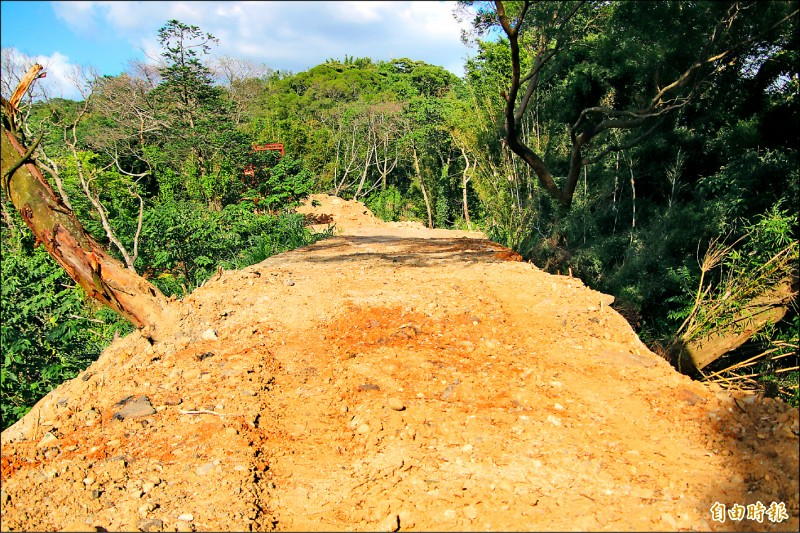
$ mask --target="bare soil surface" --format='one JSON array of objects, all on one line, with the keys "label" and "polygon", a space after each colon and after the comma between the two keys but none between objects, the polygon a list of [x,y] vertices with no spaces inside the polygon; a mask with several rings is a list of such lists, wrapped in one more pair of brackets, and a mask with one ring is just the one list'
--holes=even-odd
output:
[{"label": "bare soil surface", "polygon": [[[71,531],[426,530],[727,530],[798,531],[798,412],[779,401],[729,393],[688,380],[647,349],[612,306],[613,298],[587,288],[579,279],[546,274],[478,233],[428,230],[415,223],[383,224],[358,203],[316,195],[299,211],[331,215],[339,235],[238,271],[223,271],[182,301],[182,321],[174,340],[152,345],[137,332],[114,342],[83,374],[52,391],[22,420],[2,434],[2,529]],[[711,509],[717,503],[734,512],[715,522]],[[735,521],[737,510],[759,511],[758,502],[767,510]]]}]

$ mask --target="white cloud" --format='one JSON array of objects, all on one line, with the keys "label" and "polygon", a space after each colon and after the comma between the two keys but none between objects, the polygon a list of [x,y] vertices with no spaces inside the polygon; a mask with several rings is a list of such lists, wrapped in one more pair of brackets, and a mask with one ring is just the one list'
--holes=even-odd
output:
[{"label": "white cloud", "polygon": [[104,2],[100,4],[105,8],[107,21],[112,25],[115,31],[130,31],[137,33],[148,28],[158,17],[148,10],[146,5],[140,3],[126,2]]},{"label": "white cloud", "polygon": [[334,4],[332,10],[337,16],[339,20],[347,22],[366,23],[380,20],[383,18],[380,12],[391,9],[391,3],[386,2],[366,1],[343,1]]},{"label": "white cloud", "polygon": [[276,68],[288,68],[295,71],[305,70],[330,58],[343,58],[345,54],[353,56],[368,56],[376,60],[407,57],[441,65],[460,75],[462,62],[468,51],[460,41],[461,25],[453,17],[454,2],[424,2],[404,1],[382,2],[203,2],[170,1],[166,2],[56,2],[56,12],[62,20],[82,36],[88,28],[96,28],[127,40],[133,47],[151,52],[158,50],[156,31],[169,19],[177,19],[187,24],[195,25],[221,39],[214,55],[240,56]]},{"label": "white cloud", "polygon": [[53,2],[53,8],[57,17],[61,19],[75,32],[82,35],[90,35],[96,31],[95,8],[98,2],[86,1],[77,1],[73,2]]}]

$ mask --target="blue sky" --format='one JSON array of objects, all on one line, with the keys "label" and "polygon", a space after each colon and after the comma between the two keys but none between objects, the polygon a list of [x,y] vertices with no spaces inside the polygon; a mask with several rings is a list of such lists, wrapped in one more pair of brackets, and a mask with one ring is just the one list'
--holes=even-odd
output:
[{"label": "blue sky", "polygon": [[454,2],[200,2],[196,1],[142,2],[53,2],[1,1],[0,5],[1,43],[3,49],[14,49],[13,61],[39,61],[49,73],[44,82],[53,96],[77,98],[78,93],[67,80],[70,69],[75,65],[95,67],[102,75],[117,75],[125,70],[130,60],[153,61],[158,57],[157,30],[168,20],[174,18],[214,34],[220,41],[212,55],[242,58],[275,69],[287,69],[298,73],[331,58],[342,59],[346,55],[384,60],[407,57],[442,66],[460,76],[465,58],[475,52],[460,42],[460,31],[467,26],[453,18]]}]

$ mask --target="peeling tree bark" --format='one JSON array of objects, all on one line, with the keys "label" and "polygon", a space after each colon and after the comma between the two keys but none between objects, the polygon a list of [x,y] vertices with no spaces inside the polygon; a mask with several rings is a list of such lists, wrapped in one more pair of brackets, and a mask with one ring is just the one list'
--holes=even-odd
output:
[{"label": "peeling tree bark", "polygon": [[13,108],[4,105],[6,113],[1,136],[3,189],[37,239],[72,279],[82,287],[91,298],[107,306],[128,320],[147,337],[156,341],[165,338],[176,322],[177,308],[157,288],[107,253],[91,236],[50,186],[24,146],[6,126],[12,126],[14,119]]}]

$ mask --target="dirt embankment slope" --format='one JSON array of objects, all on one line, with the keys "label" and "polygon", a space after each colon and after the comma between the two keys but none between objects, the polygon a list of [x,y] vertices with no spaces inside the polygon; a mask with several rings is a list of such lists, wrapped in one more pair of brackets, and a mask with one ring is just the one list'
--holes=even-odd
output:
[{"label": "dirt embankment slope", "polygon": [[[412,224],[383,224],[357,203],[316,195],[304,210],[332,215],[343,234],[243,269],[219,274],[184,300],[182,332],[173,341],[151,345],[135,333],[114,343],[83,374],[47,395],[22,421],[2,434],[2,530],[141,530],[145,531],[262,530],[798,530],[798,411],[773,400],[734,396],[690,381],[648,350],[611,305],[613,298],[587,288],[577,279],[546,274],[478,234],[426,230]],[[755,512],[753,516],[714,522],[711,509],[716,504]]]}]

